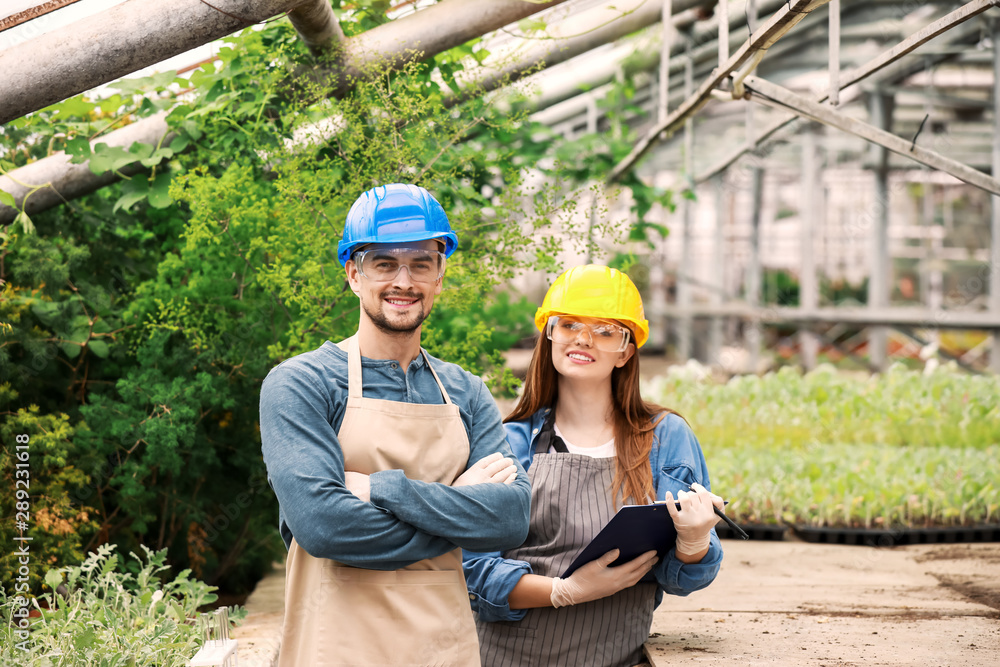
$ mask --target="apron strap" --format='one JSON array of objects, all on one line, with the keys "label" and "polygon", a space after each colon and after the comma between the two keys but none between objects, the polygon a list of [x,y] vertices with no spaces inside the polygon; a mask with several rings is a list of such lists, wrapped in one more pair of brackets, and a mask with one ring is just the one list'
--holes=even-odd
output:
[{"label": "apron strap", "polygon": [[555,450],[558,453],[569,453],[563,439],[554,433],[555,409],[554,405],[550,410],[546,418],[536,441],[535,453],[548,453],[550,448]]},{"label": "apron strap", "polygon": [[429,356],[423,348],[421,348],[421,353],[423,356],[425,363],[430,370],[442,394],[445,404],[450,404],[452,403],[448,394],[438,375],[431,364]]},{"label": "apron strap", "polygon": [[[348,354],[348,398],[362,398],[363,394],[362,370],[360,350],[356,334],[336,345],[346,350]],[[437,373],[434,369],[426,352],[421,347],[421,353],[428,368],[432,374],[441,392],[445,404],[452,404],[449,396]]]},{"label": "apron strap", "polygon": [[348,397],[361,399],[363,395],[362,365],[359,345],[356,334],[346,340],[348,356]]}]

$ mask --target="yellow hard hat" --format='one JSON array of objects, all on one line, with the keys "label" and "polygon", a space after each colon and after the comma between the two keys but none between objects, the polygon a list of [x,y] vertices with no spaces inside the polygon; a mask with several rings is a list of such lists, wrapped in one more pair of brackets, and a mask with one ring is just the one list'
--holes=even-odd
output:
[{"label": "yellow hard hat", "polygon": [[536,311],[535,324],[539,331],[543,331],[550,316],[565,315],[619,320],[628,323],[633,332],[637,347],[641,347],[648,339],[649,326],[644,314],[640,293],[628,276],[616,269],[599,265],[590,264],[571,268],[558,277],[549,289],[540,308]]}]

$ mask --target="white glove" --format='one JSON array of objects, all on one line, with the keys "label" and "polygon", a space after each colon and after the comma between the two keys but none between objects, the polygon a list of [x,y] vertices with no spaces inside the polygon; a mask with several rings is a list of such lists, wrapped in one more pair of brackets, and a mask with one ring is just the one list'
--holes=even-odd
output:
[{"label": "white glove", "polygon": [[696,555],[708,548],[710,541],[710,530],[720,518],[714,513],[713,505],[722,503],[721,497],[716,496],[699,484],[695,483],[691,485],[693,492],[682,490],[678,492],[677,502],[682,506],[677,510],[672,494],[668,491],[665,498],[667,507],[677,532],[676,553],[686,555]]},{"label": "white glove", "polygon": [[454,487],[486,483],[500,483],[511,484],[516,478],[516,467],[512,459],[505,458],[501,453],[495,452],[472,465],[456,479],[452,485]]},{"label": "white glove", "polygon": [[609,564],[619,557],[620,550],[614,549],[597,559],[581,566],[567,579],[553,578],[550,599],[553,607],[568,606],[603,598],[636,584],[657,562],[656,551],[649,551],[628,562],[616,567],[609,567]]}]

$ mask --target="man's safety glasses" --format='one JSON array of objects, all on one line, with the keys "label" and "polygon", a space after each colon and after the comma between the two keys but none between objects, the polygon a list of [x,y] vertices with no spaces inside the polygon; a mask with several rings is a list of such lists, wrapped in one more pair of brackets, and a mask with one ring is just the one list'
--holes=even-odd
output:
[{"label": "man's safety glasses", "polygon": [[630,339],[630,331],[626,328],[612,323],[602,322],[587,324],[578,320],[559,316],[553,316],[548,319],[546,327],[546,337],[554,343],[567,344],[577,341],[584,332],[594,347],[603,351],[612,352],[625,352]]},{"label": "man's safety glasses", "polygon": [[441,278],[445,271],[446,257],[441,252],[416,248],[383,248],[361,251],[354,254],[354,259],[362,275],[369,280],[378,281],[389,281],[394,279],[402,267],[406,267],[411,280],[415,282],[432,283]]}]

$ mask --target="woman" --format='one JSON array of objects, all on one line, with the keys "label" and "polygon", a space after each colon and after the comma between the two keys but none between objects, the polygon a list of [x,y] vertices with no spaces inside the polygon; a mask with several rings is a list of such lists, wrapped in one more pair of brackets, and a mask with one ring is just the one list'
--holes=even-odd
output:
[{"label": "woman", "polygon": [[[639,392],[639,360],[635,350],[645,342],[649,332],[638,291],[627,275],[605,266],[587,265],[568,270],[555,281],[536,314],[535,323],[540,332],[521,399],[505,422],[509,443],[531,479],[532,497],[529,536],[522,546],[504,553],[464,553],[464,564],[472,606],[476,613],[483,666],[572,665],[630,666],[643,662],[642,646],[649,634],[653,612],[664,592],[682,596],[706,586],[716,577],[723,554],[713,527],[716,521],[706,464],[698,442],[685,421],[674,412],[643,401]],[[617,549],[582,567],[565,579],[559,577],[622,504],[643,504],[665,499],[678,533],[676,544],[658,563],[652,551],[620,566],[608,567],[618,556]]]}]

